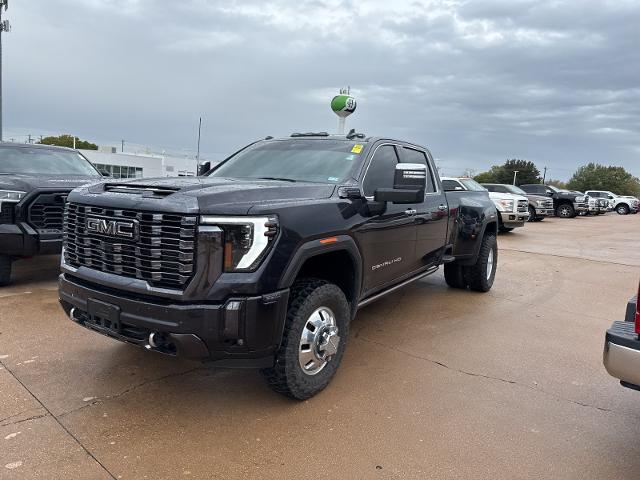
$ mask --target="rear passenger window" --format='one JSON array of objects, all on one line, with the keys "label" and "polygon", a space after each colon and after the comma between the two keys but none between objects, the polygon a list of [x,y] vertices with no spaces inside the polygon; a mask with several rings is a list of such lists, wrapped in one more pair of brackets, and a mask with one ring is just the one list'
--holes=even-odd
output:
[{"label": "rear passenger window", "polygon": [[363,189],[366,196],[373,196],[376,189],[381,188],[393,188],[395,169],[398,162],[398,157],[394,146],[390,145],[383,145],[376,150],[365,176],[363,184]]},{"label": "rear passenger window", "polygon": [[428,160],[424,152],[404,147],[404,157],[401,163],[413,163],[425,165],[427,168],[427,180],[426,193],[431,193],[435,192],[435,184],[433,174],[430,167]]}]

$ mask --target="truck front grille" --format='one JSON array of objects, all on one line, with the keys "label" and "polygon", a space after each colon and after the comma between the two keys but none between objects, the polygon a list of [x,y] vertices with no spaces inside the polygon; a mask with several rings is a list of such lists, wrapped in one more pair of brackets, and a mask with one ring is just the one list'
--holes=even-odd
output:
[{"label": "truck front grille", "polygon": [[518,200],[518,213],[524,213],[528,212],[528,201],[526,200]]},{"label": "truck front grille", "polygon": [[[76,268],[82,266],[122,276],[144,280],[156,287],[183,288],[193,275],[195,267],[195,259],[197,216],[114,209],[69,203],[65,215],[64,242],[65,263]],[[118,233],[114,225],[122,225],[122,231]],[[122,235],[130,235],[129,239]]]},{"label": "truck front grille", "polygon": [[28,208],[28,221],[32,226],[38,230],[53,230],[61,232],[63,227],[64,204],[65,204],[68,192],[57,192],[53,193],[43,193],[38,195],[30,204]]},{"label": "truck front grille", "polygon": [[544,204],[546,209],[553,209],[553,200],[549,199],[550,200],[546,200]]}]

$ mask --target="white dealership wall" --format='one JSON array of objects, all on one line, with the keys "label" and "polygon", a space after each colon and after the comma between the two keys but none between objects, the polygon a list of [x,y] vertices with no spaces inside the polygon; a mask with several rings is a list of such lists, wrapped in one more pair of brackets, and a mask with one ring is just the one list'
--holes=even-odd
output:
[{"label": "white dealership wall", "polygon": [[165,155],[151,154],[142,154],[122,153],[98,150],[81,150],[81,153],[90,161],[94,164],[124,167],[132,167],[143,170],[138,176],[147,177],[163,177],[186,176],[192,176],[196,174],[196,161],[192,158],[184,158]]}]

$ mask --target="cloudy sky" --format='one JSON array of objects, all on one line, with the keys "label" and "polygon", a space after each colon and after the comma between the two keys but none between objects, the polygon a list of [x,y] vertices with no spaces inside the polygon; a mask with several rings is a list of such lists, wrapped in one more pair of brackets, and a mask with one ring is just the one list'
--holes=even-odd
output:
[{"label": "cloudy sky", "polygon": [[446,174],[458,174],[469,168],[478,172],[512,157],[531,159],[552,178],[567,179],[578,165],[591,161],[624,166],[640,176],[640,0],[465,0],[314,0],[181,1],[121,0],[11,0],[6,15],[14,30],[3,38],[5,138],[68,132],[100,143],[118,145],[121,139],[158,150],[195,151],[198,116],[203,116],[202,152],[215,159],[254,139],[268,135],[286,135],[293,131],[336,130],[337,121],[328,103],[340,87],[350,85],[359,107],[346,124],[368,134],[400,137],[428,146]]}]

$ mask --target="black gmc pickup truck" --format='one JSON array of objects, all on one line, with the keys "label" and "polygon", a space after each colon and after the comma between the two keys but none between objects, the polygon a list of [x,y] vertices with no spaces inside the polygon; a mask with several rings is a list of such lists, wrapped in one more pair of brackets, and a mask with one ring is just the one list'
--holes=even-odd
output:
[{"label": "black gmc pickup truck", "polygon": [[6,285],[10,282],[12,262],[17,259],[42,254],[60,254],[62,243],[62,229],[64,204],[67,196],[73,188],[100,179],[101,175],[81,153],[74,150],[58,147],[39,145],[0,143],[0,286]]},{"label": "black gmc pickup truck", "polygon": [[273,390],[298,399],[307,399],[324,388],[335,374],[345,350],[350,322],[361,307],[444,266],[446,280],[451,287],[487,292],[493,284],[497,263],[497,213],[486,191],[444,193],[429,150],[406,142],[382,138],[369,138],[351,131],[350,135],[295,134],[288,138],[260,140],[240,150],[201,177],[107,182],[75,189],[69,196],[65,216],[65,239],[59,293],[61,305],[73,321],[97,332],[161,353],[209,360],[218,366],[259,367]]}]

